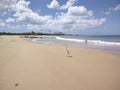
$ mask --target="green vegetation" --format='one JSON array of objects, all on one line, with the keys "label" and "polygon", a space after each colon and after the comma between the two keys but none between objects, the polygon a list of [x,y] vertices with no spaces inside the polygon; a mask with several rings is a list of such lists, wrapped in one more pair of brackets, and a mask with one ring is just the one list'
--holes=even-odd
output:
[{"label": "green vegetation", "polygon": [[64,33],[60,32],[56,32],[52,34],[50,33],[42,33],[31,31],[33,32],[29,32],[19,33],[5,32],[0,32],[0,35],[66,35]]}]

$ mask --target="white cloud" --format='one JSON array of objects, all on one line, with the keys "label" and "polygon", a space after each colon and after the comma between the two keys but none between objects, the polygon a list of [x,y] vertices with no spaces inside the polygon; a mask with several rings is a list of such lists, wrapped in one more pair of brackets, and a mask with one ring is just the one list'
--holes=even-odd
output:
[{"label": "white cloud", "polygon": [[48,8],[51,8],[56,9],[60,7],[59,2],[57,0],[53,0],[50,4],[47,5]]},{"label": "white cloud", "polygon": [[19,22],[20,21],[29,23],[34,24],[44,24],[42,23],[47,22],[47,20],[51,18],[51,16],[41,16],[34,12],[30,9],[29,9],[28,5],[31,3],[23,0],[20,0],[16,5],[14,9],[15,12],[14,17],[16,17],[16,20]]},{"label": "white cloud", "polygon": [[[41,29],[46,30],[64,30],[62,31],[68,30],[66,31],[73,30],[78,30],[87,29],[100,26],[101,25],[105,23],[106,19],[104,18],[97,19],[95,18],[94,17],[93,11],[89,10],[83,6],[73,6],[76,0],[68,0],[68,2],[64,5],[62,5],[66,8],[61,8],[63,9],[67,9],[67,11],[63,13],[59,13],[55,14],[58,16],[54,17],[50,15],[48,15],[42,16],[30,9],[29,6],[30,2],[28,1],[22,0],[18,0],[16,4],[12,5],[12,7],[10,7],[11,11],[13,11],[12,18],[8,17],[10,18],[6,19],[7,24],[11,22],[21,23],[21,22],[25,24],[24,28],[35,30]],[[51,2],[50,7],[53,8],[59,8],[59,10],[62,6],[60,6],[59,3],[54,3],[52,4]],[[0,26],[4,26],[6,24],[1,21],[0,22]],[[17,29],[22,27],[16,26],[16,30]],[[15,28],[13,27],[11,26],[11,29]],[[57,2],[57,0],[52,0],[55,1]]]},{"label": "white cloud", "polygon": [[111,14],[113,12],[120,11],[120,4],[117,5],[113,8],[109,8],[105,13],[105,15]]},{"label": "white cloud", "polygon": [[52,0],[52,2],[46,6],[49,8],[54,9],[67,9],[72,6],[74,5],[74,3],[78,0],[69,0],[66,2],[67,3],[61,6],[60,5],[58,1],[56,0]]},{"label": "white cloud", "polygon": [[5,22],[4,24],[3,20],[0,20],[0,27],[1,27],[5,26]]},{"label": "white cloud", "polygon": [[120,4],[118,5],[114,8],[114,11],[120,11]]},{"label": "white cloud", "polygon": [[4,12],[0,12],[2,13],[1,16],[4,16],[8,13],[6,11],[2,11]]},{"label": "white cloud", "polygon": [[65,3],[67,4],[61,6],[60,9],[66,9],[74,5],[74,3],[78,0],[67,0],[69,1]]},{"label": "white cloud", "polygon": [[94,19],[93,12],[91,10],[87,10],[84,6],[73,6],[69,7],[66,13],[57,14],[59,15],[55,18],[52,18],[54,17],[48,15],[44,16],[40,16],[40,15],[34,12],[30,9],[29,9],[28,5],[29,7],[30,2],[27,2],[23,0],[21,0],[16,4],[15,8],[15,12],[17,12],[13,15],[15,16],[17,21],[26,22],[28,23],[27,28],[30,29],[41,29],[58,30],[76,30],[80,29],[79,30],[88,28],[95,27],[102,25],[106,20],[105,18],[98,19]]},{"label": "white cloud", "polygon": [[87,11],[87,9],[83,6],[73,6],[75,7],[71,7],[68,9],[68,13],[71,15],[82,17],[82,18],[85,17],[93,16],[93,12],[91,11]]},{"label": "white cloud", "polygon": [[0,0],[0,10],[2,10],[10,8],[14,6],[17,1],[18,0]]},{"label": "white cloud", "polygon": [[15,19],[13,18],[8,17],[10,18],[6,19],[7,24],[8,23],[15,22]]},{"label": "white cloud", "polygon": [[54,21],[53,25],[57,27],[57,29],[68,30],[79,30],[86,29],[94,27],[97,27],[103,24],[103,22],[104,24],[106,20],[105,18],[97,19],[93,18],[94,16],[93,17],[93,13],[92,11],[88,11],[85,7],[81,6],[73,6],[75,7],[70,7],[67,12],[68,13],[63,13],[58,16]]},{"label": "white cloud", "polygon": [[8,24],[7,26],[6,24],[6,27],[12,30],[19,30],[23,28],[22,24],[21,26],[19,25],[15,25],[13,26]]},{"label": "white cloud", "polygon": [[111,11],[107,11],[106,10],[105,15],[107,15],[111,14]]},{"label": "white cloud", "polygon": [[[90,28],[97,27],[105,23],[106,22],[106,18],[96,19],[94,18],[93,11],[91,10],[86,10],[88,9],[83,6],[73,6],[74,4],[77,0],[69,0],[66,2],[67,3],[63,5],[58,7],[57,8],[58,9],[67,9],[67,11],[68,12],[59,14],[57,13],[58,16],[57,17],[52,19],[51,21],[50,19],[50,23],[44,24],[42,28],[48,29],[63,30],[79,30],[86,29]],[[53,7],[51,8],[57,9],[55,8]],[[57,4],[59,4],[58,1]],[[36,26],[37,28],[39,27],[37,26]]]},{"label": "white cloud", "polygon": [[35,30],[42,29],[39,25],[28,24],[27,27],[27,29]]}]

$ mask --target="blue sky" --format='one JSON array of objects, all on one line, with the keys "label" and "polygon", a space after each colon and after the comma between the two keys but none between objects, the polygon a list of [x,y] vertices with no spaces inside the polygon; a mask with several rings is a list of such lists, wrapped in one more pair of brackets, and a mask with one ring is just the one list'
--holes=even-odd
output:
[{"label": "blue sky", "polygon": [[97,34],[106,35],[120,35],[120,0],[0,0],[0,31],[3,32],[3,31],[8,32],[26,32],[33,31],[38,32],[42,30],[42,32],[48,32],[50,31],[54,33],[55,32],[61,32],[73,34],[90,35],[99,35]]}]

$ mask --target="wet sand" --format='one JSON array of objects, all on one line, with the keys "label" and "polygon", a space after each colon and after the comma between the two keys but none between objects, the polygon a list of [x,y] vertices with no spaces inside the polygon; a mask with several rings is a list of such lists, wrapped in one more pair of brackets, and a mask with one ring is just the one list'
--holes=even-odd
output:
[{"label": "wet sand", "polygon": [[99,51],[89,49],[85,49],[74,47],[69,47],[54,45],[44,44],[40,44],[27,41],[22,38],[19,38],[19,36],[0,36],[0,90],[120,90],[120,55],[114,55],[110,53]]}]

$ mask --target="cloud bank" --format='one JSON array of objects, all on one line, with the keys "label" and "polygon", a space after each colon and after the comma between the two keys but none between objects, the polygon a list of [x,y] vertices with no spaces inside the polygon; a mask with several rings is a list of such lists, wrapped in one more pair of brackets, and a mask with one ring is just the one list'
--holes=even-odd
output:
[{"label": "cloud bank", "polygon": [[78,0],[67,0],[69,1],[65,3],[67,4],[62,5],[61,6],[57,0],[53,0],[50,4],[47,5],[48,8],[53,9],[58,9],[62,10],[66,9],[66,12],[63,13],[63,12],[57,14],[57,16],[55,17],[51,15],[46,15],[42,16],[38,14],[39,13],[33,11],[33,10],[29,8],[30,3],[31,4],[29,1],[21,0],[2,0],[0,4],[0,11],[4,13],[3,10],[10,13],[11,12],[12,12],[10,16],[4,20],[1,20],[0,23],[0,27],[9,26],[10,29],[11,24],[12,23],[18,23],[18,25],[15,27],[19,28],[19,23],[23,23],[23,27],[27,29],[36,30],[40,29],[45,30],[56,30],[61,31],[78,30],[82,30],[91,28],[98,27],[105,23],[106,22],[106,18],[95,18],[94,14],[92,10],[88,10],[85,6],[74,6],[74,3]]}]

